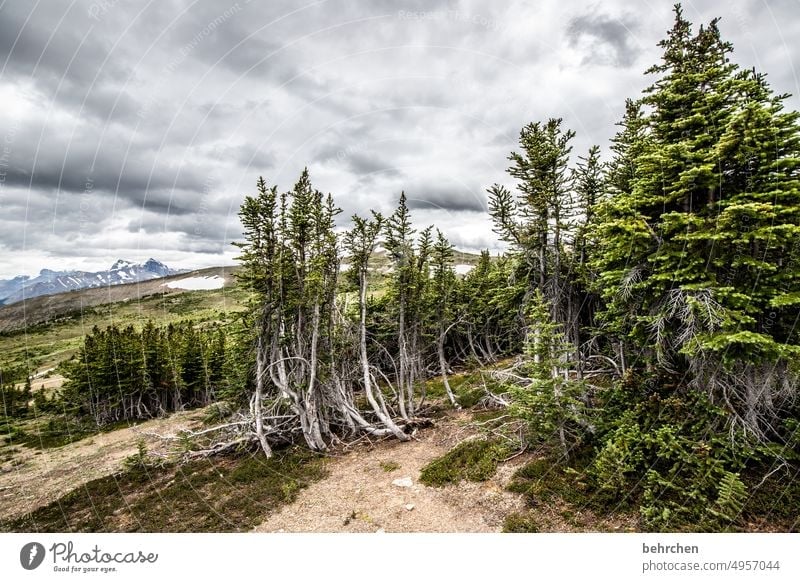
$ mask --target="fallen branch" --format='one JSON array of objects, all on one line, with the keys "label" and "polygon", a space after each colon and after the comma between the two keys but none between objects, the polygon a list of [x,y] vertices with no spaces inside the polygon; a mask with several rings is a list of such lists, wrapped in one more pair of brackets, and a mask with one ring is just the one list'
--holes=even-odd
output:
[{"label": "fallen branch", "polygon": [[185,453],[184,457],[188,460],[200,458],[205,458],[224,453],[245,444],[254,443],[258,441],[258,440],[254,432],[253,434],[232,441],[217,443],[210,447],[209,448],[196,451],[189,451]]},{"label": "fallen branch", "polygon": [[524,444],[522,448],[517,452],[510,456],[502,460],[501,462],[505,463],[521,455],[526,452],[528,448],[528,444]]}]

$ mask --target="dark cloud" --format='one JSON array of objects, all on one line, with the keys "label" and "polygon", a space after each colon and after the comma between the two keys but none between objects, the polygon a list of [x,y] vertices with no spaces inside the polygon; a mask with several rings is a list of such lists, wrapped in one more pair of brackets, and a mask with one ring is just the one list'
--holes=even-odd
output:
[{"label": "dark cloud", "polygon": [[350,170],[357,175],[383,173],[388,175],[399,176],[400,172],[395,167],[391,160],[384,159],[375,153],[365,152],[356,152],[344,158]]},{"label": "dark cloud", "polygon": [[79,84],[75,85],[71,80],[61,84],[57,100],[60,106],[87,122],[100,123],[113,123],[124,124],[129,126],[134,125],[139,121],[138,116],[141,107],[137,100],[128,93],[112,85],[99,84],[95,86]]},{"label": "dark cloud", "polygon": [[566,31],[567,38],[570,45],[575,47],[585,43],[587,53],[584,58],[585,63],[607,64],[623,67],[629,67],[634,64],[641,51],[634,35],[638,27],[638,23],[629,16],[615,17],[595,11],[572,18],[568,24]]},{"label": "dark cloud", "polygon": [[472,189],[464,188],[454,184],[451,188],[432,185],[425,186],[421,185],[417,188],[406,191],[409,209],[439,209],[454,212],[486,212],[485,195],[478,188]]},{"label": "dark cloud", "polygon": [[232,146],[223,146],[213,154],[221,159],[227,159],[231,160],[241,167],[257,172],[264,173],[272,169],[276,163],[276,157],[275,153],[268,149],[262,144],[255,144],[251,143]]},{"label": "dark cloud", "polygon": [[6,63],[4,74],[35,75],[38,81],[50,83],[65,78],[85,84],[90,82],[99,75],[119,77],[125,70],[120,66],[102,68],[110,47],[103,35],[93,34],[93,23],[82,9],[80,3],[50,2],[34,3],[4,2],[0,11],[0,59]]},{"label": "dark cloud", "polygon": [[310,163],[331,166],[351,174],[358,179],[364,181],[376,180],[378,174],[383,178],[390,178],[399,177],[404,174],[397,168],[397,158],[388,158],[387,151],[398,151],[396,145],[378,140],[373,134],[373,127],[380,127],[360,123],[356,125],[349,123],[346,127],[328,132],[324,137],[320,137],[319,142],[314,148]]},{"label": "dark cloud", "polygon": [[[486,187],[495,181],[514,186],[506,174],[508,152],[517,148],[518,129],[528,122],[560,116],[576,132],[574,155],[583,154],[591,143],[607,144],[627,97],[636,96],[647,83],[640,70],[658,59],[657,42],[671,26],[670,3],[642,6],[632,0],[612,0],[577,14],[571,2],[511,0],[496,4],[470,0],[378,0],[367,3],[333,0],[299,4],[293,0],[175,0],[145,3],[111,0],[0,2],[0,277],[51,266],[51,258],[85,268],[102,267],[119,257],[151,256],[188,267],[229,261],[236,254],[228,242],[240,236],[237,214],[243,195],[252,193],[259,174],[282,190],[290,189],[307,165],[315,188],[332,193],[341,208],[340,227],[353,212],[392,212],[401,189],[407,192],[417,225],[437,223],[456,245],[472,249],[497,246],[486,212]],[[737,47],[734,59],[767,72],[775,90],[799,93],[796,69],[800,23],[794,16],[796,0],[723,6],[710,0],[694,0],[685,10],[697,25],[721,14],[723,32]]]},{"label": "dark cloud", "polygon": [[79,197],[67,196],[60,197],[52,192],[20,189],[10,189],[10,194],[0,213],[0,246],[15,251],[28,249],[59,248],[68,253],[75,253],[74,244],[83,237],[96,234],[101,231],[104,224],[110,224],[116,210],[124,212],[130,208],[124,201],[120,202],[96,192],[86,192]]},{"label": "dark cloud", "polygon": [[[46,127],[43,133],[32,126],[20,131],[31,139],[16,139],[9,160],[4,179],[9,187],[28,187],[34,190],[80,193],[89,190],[97,190],[136,202],[143,202],[146,194],[157,194],[165,192],[201,192],[208,169],[192,159],[179,163],[155,151],[133,148],[118,136],[111,135],[104,138],[92,132],[79,131],[76,135],[67,134],[53,135]],[[185,205],[177,204],[176,210]],[[36,140],[41,134],[42,140]]]}]

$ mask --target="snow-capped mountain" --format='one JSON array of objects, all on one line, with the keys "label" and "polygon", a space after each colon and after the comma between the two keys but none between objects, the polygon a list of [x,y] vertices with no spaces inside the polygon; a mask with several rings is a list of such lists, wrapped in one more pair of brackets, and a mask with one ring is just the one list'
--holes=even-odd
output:
[{"label": "snow-capped mountain", "polygon": [[27,284],[32,280],[28,275],[22,275],[9,280],[0,280],[0,303],[2,303],[4,298],[12,295],[18,292]]},{"label": "snow-capped mountain", "polygon": [[151,258],[142,264],[119,259],[108,270],[95,272],[77,271],[55,271],[48,269],[42,269],[37,277],[19,276],[9,280],[0,280],[0,304],[9,304],[34,297],[93,287],[107,286],[149,280],[179,273],[183,271],[171,269],[159,261]]}]

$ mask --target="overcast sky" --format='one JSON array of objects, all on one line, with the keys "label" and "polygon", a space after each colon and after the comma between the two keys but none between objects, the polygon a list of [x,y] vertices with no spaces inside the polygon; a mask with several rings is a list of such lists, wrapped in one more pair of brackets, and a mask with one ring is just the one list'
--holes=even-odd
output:
[{"label": "overcast sky", "polygon": [[[597,142],[605,148],[628,97],[636,97],[649,82],[642,73],[660,56],[656,45],[671,25],[671,1],[613,1],[590,3],[575,0],[485,1],[261,1],[5,0],[0,9],[0,278],[51,268],[103,269],[119,258],[142,261],[152,256],[178,268],[230,264],[236,253],[230,242],[240,235],[237,208],[259,175],[288,191],[306,165],[316,188],[333,194],[343,210],[342,226],[353,212],[391,211],[402,188],[407,192],[417,225],[437,224],[460,249],[497,248],[485,210],[487,186],[506,182],[507,155],[516,145],[519,129],[528,122],[561,116],[576,133],[575,155]],[[735,44],[734,60],[767,73],[776,92],[800,93],[800,0],[743,0],[726,2],[684,2],[685,13],[696,25],[721,15],[723,34]]]}]

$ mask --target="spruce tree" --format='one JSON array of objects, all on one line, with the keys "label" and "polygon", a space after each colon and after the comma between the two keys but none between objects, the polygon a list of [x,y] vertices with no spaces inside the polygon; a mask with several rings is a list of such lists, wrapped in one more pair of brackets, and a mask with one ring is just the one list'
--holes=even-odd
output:
[{"label": "spruce tree", "polygon": [[601,205],[595,239],[599,242],[593,265],[600,274],[598,282],[608,306],[602,317],[613,332],[626,335],[631,343],[645,346],[639,366],[671,370],[678,379],[710,391],[714,398],[724,399],[737,421],[760,436],[774,426],[775,412],[789,396],[784,389],[787,359],[798,353],[796,341],[774,322],[778,305],[791,317],[797,280],[793,244],[798,232],[798,116],[781,112],[782,96],[774,96],[761,75],[740,70],[730,61],[731,45],[722,39],[716,19],[693,35],[690,24],[676,6],[675,25],[662,45],[663,60],[648,71],[658,77],[642,98],[647,114],[629,105],[609,181],[613,186],[611,197]]},{"label": "spruce tree", "polygon": [[582,334],[582,329],[590,330],[595,326],[594,316],[598,300],[596,294],[590,292],[596,277],[589,264],[590,228],[595,223],[597,207],[603,196],[605,188],[604,166],[600,160],[600,147],[595,145],[591,147],[585,157],[579,156],[576,167],[573,171],[575,227],[571,258],[572,265],[567,275],[569,282],[565,287],[568,303],[566,311],[571,317],[566,323],[566,335],[575,347],[575,358],[578,374],[582,376],[584,355],[580,350],[587,334]]},{"label": "spruce tree", "polygon": [[415,356],[413,342],[415,324],[414,315],[417,307],[414,302],[417,280],[418,258],[415,252],[413,236],[416,232],[412,226],[409,209],[407,205],[405,192],[401,192],[397,208],[386,222],[384,230],[385,234],[385,246],[394,266],[393,291],[397,299],[397,342],[398,348],[397,365],[398,404],[401,416],[407,419],[414,414]]},{"label": "spruce tree", "polygon": [[564,245],[571,215],[572,176],[567,167],[571,150],[570,142],[574,137],[574,131],[561,129],[562,119],[551,119],[546,123],[530,123],[521,130],[519,142],[522,153],[512,152],[508,159],[513,163],[507,172],[516,179],[519,193],[515,198],[505,187],[495,185],[489,189],[490,197],[489,206],[495,230],[522,258],[532,285],[553,302],[554,313],[559,311],[557,303],[563,290]]},{"label": "spruce tree", "polygon": [[[355,285],[358,293],[358,327],[359,347],[358,351],[361,369],[361,376],[367,399],[373,411],[385,428],[401,440],[408,440],[408,438],[392,419],[379,386],[374,381],[372,368],[370,364],[367,345],[367,291],[370,260],[377,244],[377,240],[383,228],[383,217],[374,211],[370,220],[356,215],[352,216],[353,226],[344,236],[344,248],[349,253],[350,265],[348,276]],[[368,428],[368,423],[359,415],[354,415],[352,419],[363,428]]]},{"label": "spruce tree", "polygon": [[440,372],[445,390],[449,400],[454,407],[459,407],[449,383],[448,376],[449,365],[445,353],[445,344],[448,333],[455,323],[451,323],[454,313],[454,301],[456,282],[456,276],[453,266],[453,247],[441,231],[437,229],[436,239],[431,251],[431,273],[432,277],[430,290],[435,320],[436,348]]},{"label": "spruce tree", "polygon": [[573,347],[565,338],[560,325],[552,322],[549,307],[541,292],[537,290],[527,303],[526,316],[530,330],[535,331],[526,335],[520,372],[524,378],[521,384],[513,386],[511,390],[513,397],[512,413],[526,421],[529,433],[528,438],[538,445],[558,444],[561,457],[568,461],[571,449],[580,443],[586,422],[584,417],[583,384],[570,377],[571,367],[567,359]]}]

